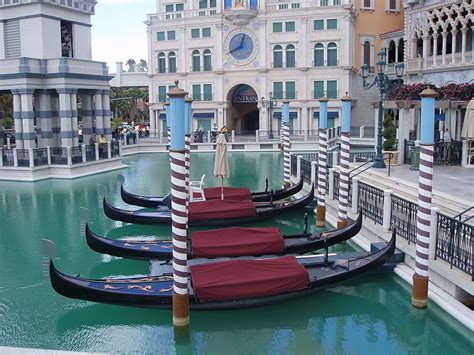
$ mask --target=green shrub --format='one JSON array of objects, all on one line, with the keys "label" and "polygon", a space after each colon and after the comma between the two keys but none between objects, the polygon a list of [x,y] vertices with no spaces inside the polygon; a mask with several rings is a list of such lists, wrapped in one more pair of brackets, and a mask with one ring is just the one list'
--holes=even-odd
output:
[{"label": "green shrub", "polygon": [[13,126],[14,122],[12,118],[7,116],[3,120],[3,126],[5,129],[9,129],[13,128]]},{"label": "green shrub", "polygon": [[388,151],[395,151],[396,149],[396,130],[394,125],[393,118],[389,113],[385,113],[384,119],[383,122],[383,130],[382,134],[385,139],[384,143],[383,144],[383,150]]}]

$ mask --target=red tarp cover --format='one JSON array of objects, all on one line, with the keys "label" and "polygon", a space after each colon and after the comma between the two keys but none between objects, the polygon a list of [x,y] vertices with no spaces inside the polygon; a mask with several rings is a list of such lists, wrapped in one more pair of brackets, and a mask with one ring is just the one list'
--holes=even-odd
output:
[{"label": "red tarp cover", "polygon": [[194,290],[197,297],[201,302],[217,301],[222,300],[230,300],[280,294],[304,289],[308,287],[309,283],[309,276],[304,266],[298,264],[295,256],[286,256],[288,257],[259,260],[236,260],[198,265],[194,265],[190,267],[190,271]]},{"label": "red tarp cover", "polygon": [[[245,200],[252,200],[252,194],[249,188],[242,188],[224,187],[224,200],[236,200],[240,201]],[[221,187],[215,187],[211,188],[204,188],[204,193],[206,200],[221,199],[221,191],[222,193]],[[201,195],[194,194],[198,197]]]},{"label": "red tarp cover", "polygon": [[208,201],[192,202],[189,205],[189,221],[196,221],[218,219],[224,219],[245,217],[254,216],[256,215],[256,209],[254,203],[249,200],[243,201],[221,200],[212,200]]},{"label": "red tarp cover", "polygon": [[234,227],[230,228],[195,232],[192,233],[192,249],[194,257],[215,257],[228,256],[259,255],[282,252],[285,248],[284,240],[278,228],[247,228]]}]

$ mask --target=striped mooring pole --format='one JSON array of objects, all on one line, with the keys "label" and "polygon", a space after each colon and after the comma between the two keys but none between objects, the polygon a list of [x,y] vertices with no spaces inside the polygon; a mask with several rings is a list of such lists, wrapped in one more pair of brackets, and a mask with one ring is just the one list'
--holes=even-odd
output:
[{"label": "striped mooring pole", "polygon": [[328,100],[325,96],[319,99],[320,104],[319,121],[319,143],[318,166],[318,195],[317,200],[316,223],[316,227],[324,227],[326,223],[326,205],[325,203],[327,171],[327,106]]},{"label": "striped mooring pole", "polygon": [[189,304],[188,281],[187,252],[187,225],[188,219],[186,187],[185,137],[185,105],[184,98],[187,93],[178,86],[179,82],[175,80],[175,87],[168,92],[168,96],[170,100],[170,105],[168,109],[171,127],[174,137],[171,143],[170,150],[171,178],[172,210],[172,230],[173,252],[173,326],[185,326],[189,325]]},{"label": "striped mooring pole", "polygon": [[349,173],[350,151],[350,142],[351,120],[351,98],[347,96],[341,97],[342,105],[342,116],[341,139],[341,153],[340,170],[339,193],[339,206],[338,213],[337,228],[342,228],[346,227],[348,223],[347,219],[347,215],[349,192]]},{"label": "striped mooring pole", "polygon": [[420,93],[421,101],[421,124],[420,147],[419,177],[418,200],[417,223],[417,232],[415,262],[415,273],[413,276],[412,301],[412,305],[417,308],[423,308],[427,307],[428,297],[428,281],[429,283],[428,268],[430,239],[435,238],[435,235],[430,235],[432,191],[433,167],[434,136],[435,120],[435,102],[437,94],[434,90],[427,88]]},{"label": "striped mooring pole", "polygon": [[167,128],[167,133],[168,145],[171,146],[171,128],[170,109],[170,101],[168,100],[167,99],[164,105],[166,118]]},{"label": "striped mooring pole", "polygon": [[291,159],[290,154],[291,146],[289,128],[289,101],[283,101],[282,108],[282,125],[283,141],[284,163],[284,171],[283,182],[284,180],[283,188],[287,188],[290,186],[291,166]]},{"label": "striped mooring pole", "polygon": [[185,159],[186,175],[185,179],[186,183],[186,189],[187,201],[186,199],[187,208],[188,210],[190,199],[190,190],[189,186],[190,176],[190,144],[191,140],[190,140],[192,112],[191,108],[193,100],[186,94],[185,101],[185,155]]}]

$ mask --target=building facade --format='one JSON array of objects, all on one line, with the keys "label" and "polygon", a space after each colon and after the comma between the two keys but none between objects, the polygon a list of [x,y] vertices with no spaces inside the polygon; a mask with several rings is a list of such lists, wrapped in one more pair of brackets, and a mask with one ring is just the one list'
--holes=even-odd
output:
[{"label": "building facade", "polygon": [[90,135],[94,132],[107,135],[111,140],[109,97],[110,90],[108,69],[105,63],[92,61],[91,46],[91,19],[96,4],[96,0],[31,0],[27,2],[0,0],[0,93],[13,95],[13,113],[17,149],[49,147],[77,147],[79,143],[78,115],[82,115],[84,141],[89,142]]},{"label": "building facade", "polygon": [[177,78],[193,99],[193,129],[200,127],[210,129],[213,123],[240,132],[279,130],[282,99],[290,100],[291,128],[293,132],[318,129],[319,104],[317,99],[325,94],[329,99],[329,113],[330,125],[338,125],[341,107],[339,98],[351,92],[352,70],[354,66],[354,11],[351,0],[330,0],[309,2],[291,1],[225,0],[195,0],[187,2],[172,0],[157,0],[157,13],[148,15],[147,20],[151,131],[155,134],[167,131],[163,104],[166,99],[166,93]]}]

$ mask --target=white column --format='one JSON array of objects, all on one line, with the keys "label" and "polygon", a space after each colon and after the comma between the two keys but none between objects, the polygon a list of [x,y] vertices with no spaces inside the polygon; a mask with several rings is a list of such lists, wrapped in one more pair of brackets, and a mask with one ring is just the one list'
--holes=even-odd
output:
[{"label": "white column", "polygon": [[73,134],[71,116],[71,95],[69,89],[57,89],[59,96],[59,114],[61,131],[60,135],[61,139],[61,147],[73,146]]},{"label": "white column", "polygon": [[[215,49],[213,53],[213,57],[215,61],[215,62],[212,63],[213,68],[215,66],[214,70],[218,71],[222,71],[223,59],[222,55],[223,51],[222,45],[223,41],[222,24],[215,24],[214,29],[217,33],[217,39],[215,43]],[[185,36],[187,35],[186,33]]]},{"label": "white column", "polygon": [[383,214],[383,221],[382,225],[384,230],[387,231],[390,229],[391,213],[391,205],[392,195],[393,191],[386,189],[388,190],[384,190]]},{"label": "white column", "polygon": [[103,107],[102,90],[97,90],[97,91],[94,95],[95,103],[94,112],[96,127],[96,134],[98,135],[105,134],[104,130],[103,115]]},{"label": "white column", "polygon": [[150,137],[156,137],[156,110],[152,109],[149,110],[150,118]]},{"label": "white column", "polygon": [[59,107],[59,95],[52,95],[51,97],[52,127],[53,136],[52,141],[52,146],[57,147],[61,145],[61,139],[60,134],[61,130],[60,126]]},{"label": "white column", "polygon": [[13,100],[13,115],[15,127],[15,134],[16,148],[21,149],[23,149],[24,146],[23,141],[23,129],[21,115],[21,96],[18,91],[19,90],[12,90]]},{"label": "white column", "polygon": [[467,33],[468,29],[466,28],[462,28],[462,36],[461,53],[461,63],[465,63],[466,57],[465,59],[466,47],[466,41]]},{"label": "white column", "polygon": [[36,144],[35,142],[36,134],[34,126],[34,122],[35,114],[33,108],[33,97],[34,89],[20,89],[19,92],[21,95],[21,119],[23,128],[22,139],[23,137],[24,148],[35,148]]},{"label": "white column", "polygon": [[359,190],[358,186],[360,178],[358,177],[354,177],[352,180],[352,213],[358,213],[358,200]]},{"label": "white column", "polygon": [[301,123],[301,126],[300,126],[303,131],[305,141],[307,140],[308,130],[309,130],[308,123],[308,111],[306,107],[304,107],[300,109],[300,112],[299,119]]},{"label": "white column", "polygon": [[104,133],[106,137],[107,141],[111,141],[112,137],[111,122],[110,101],[110,90],[103,90],[102,97],[102,110],[103,118],[102,116],[103,123]]},{"label": "white column", "polygon": [[71,91],[70,101],[71,99],[71,122],[73,142],[73,147],[77,147],[79,145],[78,132],[78,121],[77,100],[77,90],[75,89]]},{"label": "white column", "polygon": [[437,45],[438,47],[437,40],[439,35],[437,34],[435,34],[432,36],[433,40],[433,48],[432,65],[434,67],[436,67],[437,63]]},{"label": "white column", "polygon": [[451,64],[455,64],[456,45],[457,30],[452,30],[454,31],[451,31],[452,37],[451,52],[452,50],[451,57]]},{"label": "white column", "polygon": [[398,41],[395,47],[395,62],[393,63],[398,63],[398,57],[399,47],[398,43],[399,43]]},{"label": "white column", "polygon": [[83,143],[88,146],[90,139],[93,132],[93,117],[92,102],[92,98],[91,94],[85,94],[81,96],[82,107],[81,109],[82,121],[82,125]]},{"label": "white column", "polygon": [[[435,236],[437,235],[437,231],[438,221],[437,221],[439,209],[438,207],[431,207],[431,215],[430,232],[430,236]],[[430,261],[435,259],[436,249],[436,244],[434,241],[430,241],[429,246],[429,257]]]},{"label": "white column", "polygon": [[429,36],[424,36],[422,37],[423,41],[423,46],[422,50],[423,56],[423,61],[424,63],[423,68],[427,68],[428,52]]},{"label": "white column", "polygon": [[447,32],[443,31],[442,34],[442,65],[444,66],[446,65],[446,61],[447,45]]},{"label": "white column", "polygon": [[38,143],[38,147],[42,147],[51,146],[53,142],[53,124],[52,119],[51,96],[49,92],[45,90],[40,92],[39,99],[39,111],[36,113],[40,120],[39,124],[41,129],[41,139]]},{"label": "white column", "polygon": [[[302,37],[301,48],[299,52],[302,54],[298,56],[296,56],[301,58],[301,63],[296,63],[298,68],[299,67],[308,67],[308,56],[313,51],[308,51],[307,48],[307,24],[308,20],[306,17],[301,19]],[[309,63],[311,63],[310,59]]]}]

